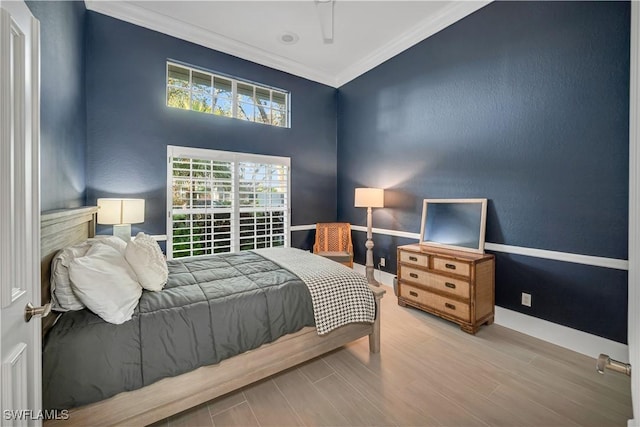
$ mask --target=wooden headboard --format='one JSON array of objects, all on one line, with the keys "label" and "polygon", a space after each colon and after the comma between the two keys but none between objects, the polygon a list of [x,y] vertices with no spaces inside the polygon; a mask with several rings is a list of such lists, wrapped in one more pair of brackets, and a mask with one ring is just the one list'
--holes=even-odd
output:
[{"label": "wooden headboard", "polygon": [[[95,226],[98,207],[85,207],[65,209],[43,212],[41,216],[41,306],[50,302],[50,279],[52,258],[61,249],[83,241],[95,235]],[[43,337],[55,322],[55,315],[52,314],[42,320]]]}]

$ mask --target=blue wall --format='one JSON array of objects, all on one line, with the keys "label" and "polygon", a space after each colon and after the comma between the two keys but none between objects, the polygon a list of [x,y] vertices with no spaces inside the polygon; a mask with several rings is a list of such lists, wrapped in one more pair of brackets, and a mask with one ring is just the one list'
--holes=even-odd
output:
[{"label": "blue wall", "polygon": [[[353,187],[376,186],[385,187],[387,208],[374,211],[374,226],[418,233],[423,197],[489,197],[488,242],[623,259],[627,259],[629,22],[629,3],[606,2],[495,2],[338,89],[334,89],[85,10],[82,2],[28,2],[42,29],[42,210],[96,203],[98,197],[128,194],[147,198],[147,221],[138,228],[151,233],[165,233],[166,144],[292,156],[293,225],[338,219],[365,226],[365,210],[353,208]],[[496,304],[625,343],[626,339],[627,275],[624,271],[497,253]],[[281,129],[169,108],[164,105],[164,63],[169,58],[290,90],[293,102],[292,129]],[[376,256],[388,259],[386,271],[395,271],[396,246],[414,242],[408,239],[376,235]],[[293,246],[310,248],[314,232],[293,232]],[[364,263],[364,233],[354,232],[356,261]],[[518,304],[521,291],[533,293],[533,307],[529,309]]]},{"label": "blue wall", "polygon": [[64,2],[28,1],[28,6],[41,25],[41,177],[41,210],[45,211],[55,209],[82,206],[85,201],[85,168],[86,112],[84,46],[85,32],[85,9],[84,2],[69,1]]},{"label": "blue wall", "polygon": [[[146,222],[138,227],[152,234],[164,234],[166,230],[166,145],[178,145],[291,157],[292,197],[292,224],[304,224],[335,220],[337,209],[336,201],[337,159],[336,89],[231,56],[92,12],[88,12],[87,43],[87,202],[92,205],[99,197],[130,195],[146,198]],[[291,129],[286,129],[167,107],[165,97],[167,59],[177,60],[215,71],[289,90],[292,102]],[[305,245],[308,240],[306,233],[294,233],[294,244]]]},{"label": "blue wall", "polygon": [[[353,188],[363,186],[387,188],[386,208],[374,211],[374,227],[419,233],[422,198],[488,197],[487,242],[622,259],[627,259],[630,4],[626,2],[495,2],[422,42],[340,88],[338,98],[338,219],[365,226],[366,210],[353,207]],[[626,342],[627,273],[622,271],[498,253],[496,279],[496,304],[621,342]],[[375,235],[375,257],[388,257],[387,271],[395,271],[395,245],[414,241]],[[364,264],[364,233],[357,233],[356,260]],[[519,300],[521,291],[532,292],[533,308],[522,307]]]}]

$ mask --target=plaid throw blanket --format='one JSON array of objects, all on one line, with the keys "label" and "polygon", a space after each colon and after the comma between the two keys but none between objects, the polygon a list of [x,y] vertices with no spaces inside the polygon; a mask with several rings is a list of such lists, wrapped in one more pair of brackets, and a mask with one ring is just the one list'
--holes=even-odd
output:
[{"label": "plaid throw blanket", "polygon": [[299,249],[289,248],[267,248],[253,251],[278,264],[295,274],[306,284],[310,291],[318,335],[323,335],[339,327],[350,323],[359,322],[372,323],[375,318],[375,303],[373,294],[368,285],[366,278],[343,265]]}]

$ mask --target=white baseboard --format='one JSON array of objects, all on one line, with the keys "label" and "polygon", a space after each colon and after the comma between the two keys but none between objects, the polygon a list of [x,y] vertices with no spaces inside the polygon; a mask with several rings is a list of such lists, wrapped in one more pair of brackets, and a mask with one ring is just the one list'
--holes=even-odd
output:
[{"label": "white baseboard", "polygon": [[[501,307],[495,306],[495,323],[505,327],[562,347],[594,358],[594,370],[595,368],[595,360],[600,353],[607,354],[613,359],[628,363],[629,357],[628,346],[614,341],[534,317]],[[393,280],[396,275],[386,272],[375,270],[375,277],[382,285],[390,287],[393,298]],[[365,275],[365,266],[358,264],[354,264],[354,270]]]},{"label": "white baseboard", "polygon": [[594,370],[595,368],[595,360],[601,352],[608,355],[613,359],[628,363],[629,353],[627,345],[551,322],[527,315],[511,310],[496,306],[495,323],[554,344],[594,358]]},{"label": "white baseboard", "polygon": [[[374,278],[380,283],[385,286],[391,287],[393,293],[393,280],[396,274],[393,274],[379,270],[375,270],[374,274]],[[364,275],[366,274],[366,270],[365,266],[360,264],[354,263],[353,269],[358,272]]]}]

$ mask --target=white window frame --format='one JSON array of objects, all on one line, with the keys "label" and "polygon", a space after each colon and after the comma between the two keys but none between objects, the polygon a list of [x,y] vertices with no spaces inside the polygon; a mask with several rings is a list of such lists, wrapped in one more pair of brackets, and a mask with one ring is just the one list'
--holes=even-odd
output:
[{"label": "white window frame", "polygon": [[[166,209],[167,213],[166,232],[167,237],[166,246],[167,259],[173,259],[173,169],[172,158],[191,158],[216,161],[231,162],[236,166],[242,162],[260,163],[287,166],[286,204],[284,222],[284,247],[290,247],[291,234],[291,159],[287,157],[272,156],[187,147],[167,145],[167,196]],[[231,252],[237,252],[240,247],[240,217],[241,209],[246,209],[238,205],[239,172],[238,168],[234,166],[234,184],[232,189],[234,202],[231,209],[232,213]]]},{"label": "white window frame", "polygon": [[[290,92],[282,89],[218,73],[214,73],[175,61],[167,61],[165,69],[166,74],[165,79],[165,105],[170,108],[183,108],[168,106],[169,88],[175,88],[189,92],[188,108],[184,110],[199,112],[196,110],[192,110],[191,105],[193,94],[193,72],[209,75],[212,80],[212,91],[211,96],[213,101],[216,95],[213,86],[213,79],[217,78],[227,80],[231,82],[232,92],[231,98],[232,118],[250,122],[283,128],[291,128],[291,123]],[[237,84],[252,86],[253,90],[252,102],[255,108],[259,103],[256,97],[256,91],[260,89],[269,91],[269,102],[273,101],[274,91],[285,95],[285,107],[284,116],[286,123],[283,125],[276,125],[272,123],[265,123],[252,120],[246,120],[239,117],[238,94]],[[186,88],[177,86],[173,86],[169,84],[169,66],[179,67],[189,71],[189,87]],[[273,109],[270,105],[270,120],[273,121]],[[213,112],[205,112],[205,114],[217,115]],[[218,115],[221,117],[228,117],[223,115]]]}]

